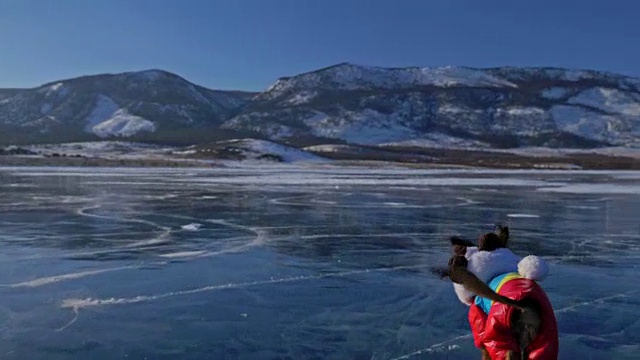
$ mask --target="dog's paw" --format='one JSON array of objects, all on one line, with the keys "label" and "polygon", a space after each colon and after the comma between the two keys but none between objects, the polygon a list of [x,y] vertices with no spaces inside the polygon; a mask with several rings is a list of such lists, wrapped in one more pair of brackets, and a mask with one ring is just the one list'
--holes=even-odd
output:
[{"label": "dog's paw", "polygon": [[458,266],[466,268],[468,265],[468,261],[465,256],[461,255],[452,255],[448,262],[449,269],[450,269],[455,266]]},{"label": "dog's paw", "polygon": [[441,279],[443,279],[449,277],[449,269],[444,267],[432,267],[431,266],[430,271]]}]

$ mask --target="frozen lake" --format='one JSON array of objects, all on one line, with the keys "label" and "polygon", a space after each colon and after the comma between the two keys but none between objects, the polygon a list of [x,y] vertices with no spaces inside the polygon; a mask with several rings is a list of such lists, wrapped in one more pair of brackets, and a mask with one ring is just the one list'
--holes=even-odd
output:
[{"label": "frozen lake", "polygon": [[514,253],[543,255],[551,264],[551,275],[541,283],[553,303],[559,323],[562,359],[638,359],[640,352],[640,172],[469,171],[337,168],[319,165],[315,167],[274,166],[257,168],[195,169],[156,169],[0,168],[0,358],[23,359],[478,359],[466,318],[467,307],[459,303],[449,282],[437,279],[427,268],[445,264],[449,256],[448,237],[458,233],[475,239],[498,221],[511,227]]}]

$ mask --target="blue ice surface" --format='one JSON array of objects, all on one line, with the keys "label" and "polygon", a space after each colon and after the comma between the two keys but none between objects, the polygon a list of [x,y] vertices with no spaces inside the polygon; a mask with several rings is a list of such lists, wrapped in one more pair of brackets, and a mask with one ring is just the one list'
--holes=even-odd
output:
[{"label": "blue ice surface", "polygon": [[562,359],[637,359],[640,352],[640,305],[638,285],[640,249],[640,192],[637,172],[524,171],[375,169],[317,166],[269,166],[212,169],[0,168],[0,325],[0,355],[17,359],[106,359],[121,358],[178,359],[479,359],[466,319],[467,308],[457,300],[450,283],[431,275],[429,267],[445,265],[449,255],[447,237],[457,234],[474,239],[498,222],[510,226],[514,253],[543,255],[551,265],[550,276],[541,283],[553,303],[559,323]]}]

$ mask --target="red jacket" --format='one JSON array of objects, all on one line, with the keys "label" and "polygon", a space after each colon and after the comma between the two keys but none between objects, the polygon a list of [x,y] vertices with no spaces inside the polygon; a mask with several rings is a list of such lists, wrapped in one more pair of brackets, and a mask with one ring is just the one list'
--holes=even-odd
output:
[{"label": "red jacket", "polygon": [[[551,303],[543,290],[535,281],[519,277],[505,282],[496,290],[501,295],[514,300],[518,300],[526,298],[532,298],[540,305],[542,318],[542,322],[539,334],[526,349],[529,355],[529,360],[556,360],[558,356],[559,345],[557,324]],[[468,318],[473,333],[475,346],[479,348],[485,347],[493,360],[505,359],[508,351],[521,351],[510,327],[510,319],[514,308],[505,304],[497,303],[491,304],[488,316],[481,307],[474,303],[469,310]]]}]

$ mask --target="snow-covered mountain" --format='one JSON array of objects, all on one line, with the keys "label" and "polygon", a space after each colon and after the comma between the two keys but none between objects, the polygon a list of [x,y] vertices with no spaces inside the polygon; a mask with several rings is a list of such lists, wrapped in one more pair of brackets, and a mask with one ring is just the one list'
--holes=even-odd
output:
[{"label": "snow-covered mountain", "polygon": [[49,140],[53,142],[115,137],[128,137],[145,133],[171,132],[202,127],[216,127],[239,112],[243,105],[255,94],[230,91],[215,91],[193,84],[178,76],[161,70],[89,76],[54,82],[32,89],[0,89],[0,139],[6,140],[17,139]]},{"label": "snow-covered mountain", "polygon": [[303,74],[280,79],[261,94],[211,90],[195,85],[176,75],[158,70],[91,76],[53,82],[34,89],[0,89],[0,144],[30,141],[65,142],[128,137],[132,140],[162,142],[168,140],[191,144],[246,137],[256,137],[299,147],[331,143],[344,143],[402,148],[411,147],[598,147],[605,146],[640,147],[640,79],[596,71],[549,68],[523,68],[509,67],[482,69],[459,67],[427,68],[386,68],[361,66],[345,63]]},{"label": "snow-covered mountain", "polygon": [[223,128],[256,131],[271,139],[282,140],[313,137],[336,139],[350,143],[374,145],[389,143],[406,144],[471,143],[475,146],[500,147],[526,146],[573,147],[586,147],[610,145],[640,147],[640,79],[596,71],[549,68],[517,68],[511,67],[484,69],[457,67],[431,68],[384,68],[359,66],[346,63],[291,77],[282,78],[252,101],[243,112],[226,122]]}]

